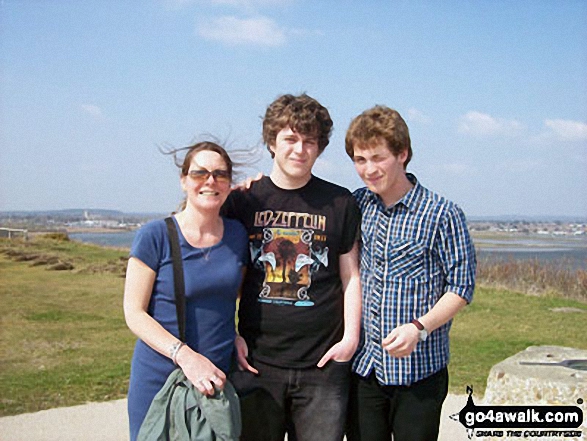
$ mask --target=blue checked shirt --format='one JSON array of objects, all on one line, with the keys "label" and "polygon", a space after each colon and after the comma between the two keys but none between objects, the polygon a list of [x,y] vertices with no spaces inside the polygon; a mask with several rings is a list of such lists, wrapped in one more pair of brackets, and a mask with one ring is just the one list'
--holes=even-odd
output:
[{"label": "blue checked shirt", "polygon": [[396,204],[387,208],[376,194],[366,188],[357,189],[354,194],[362,213],[361,279],[363,296],[363,308],[361,341],[353,362],[353,371],[366,378],[374,369],[379,384],[390,385],[408,385],[428,377],[448,365],[449,357],[449,333],[451,321],[433,331],[425,342],[419,342],[411,355],[404,358],[392,358],[381,346],[382,340],[395,328],[427,313],[437,302],[443,294],[450,291],[471,303],[474,289],[476,261],[474,248],[468,232],[464,215],[458,206],[421,186],[413,174],[406,175],[415,186]]}]

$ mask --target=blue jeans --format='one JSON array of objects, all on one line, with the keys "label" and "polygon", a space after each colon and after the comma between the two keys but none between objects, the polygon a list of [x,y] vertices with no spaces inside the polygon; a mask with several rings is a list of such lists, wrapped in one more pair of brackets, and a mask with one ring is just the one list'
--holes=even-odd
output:
[{"label": "blue jeans", "polygon": [[242,417],[242,432],[241,441],[283,441],[287,432],[289,441],[339,441],[343,439],[350,382],[350,362],[340,363],[331,361],[323,368],[314,367],[301,369],[280,368],[255,361],[253,365],[260,371],[258,376],[251,373],[238,371],[231,374],[230,380],[239,393]]}]

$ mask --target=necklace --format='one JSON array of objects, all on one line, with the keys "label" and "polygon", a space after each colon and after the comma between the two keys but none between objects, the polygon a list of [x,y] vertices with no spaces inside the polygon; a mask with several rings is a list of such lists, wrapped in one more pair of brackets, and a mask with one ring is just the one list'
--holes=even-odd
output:
[{"label": "necklace", "polygon": [[[186,224],[185,213],[181,212],[177,217],[180,229],[186,241],[194,248],[199,248],[201,254],[200,255],[205,261],[209,261],[210,255],[213,247],[222,240],[223,230],[223,222],[221,218],[218,218],[219,223],[216,224],[216,228],[200,234],[196,231],[190,231]],[[200,242],[207,243],[213,243],[207,247],[198,245]]]}]

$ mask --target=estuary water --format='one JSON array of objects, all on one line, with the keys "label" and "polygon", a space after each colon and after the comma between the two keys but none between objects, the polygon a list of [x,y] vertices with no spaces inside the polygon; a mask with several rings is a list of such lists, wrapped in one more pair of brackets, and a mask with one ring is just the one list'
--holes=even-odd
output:
[{"label": "estuary water", "polygon": [[497,260],[531,260],[535,259],[563,266],[572,269],[578,269],[587,270],[587,236],[548,236],[532,235],[534,236],[510,237],[502,239],[488,239],[474,238],[478,259]]},{"label": "estuary water", "polygon": [[68,236],[72,240],[106,246],[124,248],[130,248],[135,235],[136,231],[120,231],[122,232],[94,233],[69,233]]},{"label": "estuary water", "polygon": [[[547,236],[533,235],[516,237],[509,236],[502,239],[494,239],[474,238],[475,245],[478,259],[499,260],[519,260],[536,259],[550,263],[563,265],[570,268],[587,270],[587,237],[583,236],[576,237],[570,236]],[[72,233],[68,236],[73,240],[107,246],[123,248],[130,248],[136,231],[123,231],[125,232],[101,233]]]}]

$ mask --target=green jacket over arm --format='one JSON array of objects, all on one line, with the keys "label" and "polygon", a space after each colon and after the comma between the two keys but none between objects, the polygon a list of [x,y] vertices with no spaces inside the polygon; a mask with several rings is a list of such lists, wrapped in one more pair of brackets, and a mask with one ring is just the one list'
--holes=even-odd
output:
[{"label": "green jacket over arm", "polygon": [[151,405],[139,432],[138,441],[238,441],[241,430],[241,421],[239,399],[233,386],[228,381],[223,390],[210,397],[205,396],[195,388],[180,369],[176,369],[168,378],[165,384],[155,397]]}]

